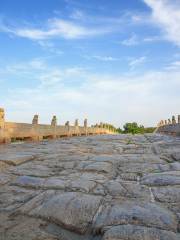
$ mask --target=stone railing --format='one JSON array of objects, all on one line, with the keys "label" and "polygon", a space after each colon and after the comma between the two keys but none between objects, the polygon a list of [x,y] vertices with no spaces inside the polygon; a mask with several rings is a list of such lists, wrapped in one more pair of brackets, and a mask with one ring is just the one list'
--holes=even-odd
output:
[{"label": "stone railing", "polygon": [[175,116],[172,116],[172,119],[165,120],[161,120],[157,126],[157,128],[155,132],[158,133],[171,135],[176,136],[180,136],[180,115],[178,115],[177,120]]},{"label": "stone railing", "polygon": [[38,115],[34,115],[34,117],[31,124],[26,123],[22,123],[6,122],[5,119],[4,109],[0,108],[0,143],[7,143],[12,141],[21,140],[25,140],[40,141],[44,139],[54,139],[62,137],[83,136],[101,134],[111,134],[115,133],[113,132],[109,129],[108,129],[101,127],[88,127],[87,123],[87,119],[84,120],[84,126],[79,126],[77,118],[75,122],[74,126],[70,126],[70,124],[68,120],[65,124],[66,125],[58,125],[56,116],[53,116],[51,123],[51,125],[41,124],[39,124],[39,119]]}]

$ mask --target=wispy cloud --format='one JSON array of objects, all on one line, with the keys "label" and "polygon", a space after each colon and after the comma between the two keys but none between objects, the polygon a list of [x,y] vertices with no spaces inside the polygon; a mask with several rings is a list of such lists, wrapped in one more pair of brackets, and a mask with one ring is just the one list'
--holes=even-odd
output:
[{"label": "wispy cloud", "polygon": [[131,34],[133,35],[129,38],[122,41],[121,44],[127,46],[133,46],[138,45],[140,41],[139,40],[136,34]]},{"label": "wispy cloud", "polygon": [[152,19],[154,23],[160,27],[161,27],[162,30],[166,39],[173,42],[179,46],[180,46],[180,3],[179,1],[165,0],[144,0],[144,1],[152,10]]},{"label": "wispy cloud", "polygon": [[[28,74],[33,74],[36,79],[35,86],[31,87],[13,87],[6,92],[6,98],[1,103],[8,110],[7,117],[12,120],[19,120],[19,114],[21,111],[21,121],[30,121],[33,114],[39,112],[42,121],[48,122],[52,114],[60,114],[60,122],[61,124],[68,120],[72,121],[77,117],[81,119],[89,116],[92,122],[101,121],[110,121],[117,125],[122,124],[127,121],[142,121],[143,124],[155,124],[162,116],[166,116],[168,112],[172,112],[176,113],[177,107],[180,103],[179,95],[180,81],[179,83],[180,74],[180,70],[172,71],[167,70],[163,72],[147,72],[143,74],[110,74],[94,73],[85,69],[75,66],[63,68],[60,66],[51,66],[46,62],[40,59],[33,59],[22,66],[21,62],[14,68],[17,72],[21,71],[21,76],[24,80],[28,80]],[[134,61],[133,66],[144,61],[143,57],[138,60]],[[12,69],[11,65],[3,68],[8,74],[7,69]],[[14,79],[14,72],[11,78]],[[117,116],[117,108],[119,113]],[[20,66],[23,68],[20,71]],[[168,103],[166,100],[168,97]],[[147,107],[151,105],[151,108]],[[59,113],[59,108],[61,112]],[[156,115],[156,117],[151,117]]]},{"label": "wispy cloud", "polygon": [[57,87],[55,86],[61,87],[59,86],[63,87],[71,85],[74,86],[76,83],[78,88],[84,82],[80,82],[82,79],[85,73],[84,72],[85,70],[81,68],[77,67],[71,67],[60,69],[57,67],[50,67],[46,66],[47,69],[40,73],[37,79],[40,83],[39,87]]},{"label": "wispy cloud", "polygon": [[130,35],[130,37],[119,42],[117,42],[125,46],[130,47],[136,46],[142,44],[152,43],[156,42],[163,41],[165,40],[163,36],[157,35],[151,35],[143,37],[137,35],[137,34],[134,33]]},{"label": "wispy cloud", "polygon": [[180,61],[175,61],[171,63],[165,68],[168,70],[180,70]]},{"label": "wispy cloud", "polygon": [[147,59],[147,57],[145,56],[140,57],[135,59],[133,59],[129,61],[129,65],[131,69],[132,70],[133,70],[137,67],[145,63]]},{"label": "wispy cloud", "polygon": [[[36,22],[17,24],[10,22],[6,19],[0,18],[0,31],[8,33],[11,35],[13,35],[38,41],[43,44],[43,41],[57,38],[72,39],[78,39],[97,36],[108,34],[115,32],[123,32],[126,28],[131,27],[135,24],[136,25],[141,24],[146,22],[143,19],[143,15],[134,15],[129,12],[124,12],[115,17],[111,16],[99,15],[90,15],[80,9],[74,9],[71,14],[62,17],[51,18],[44,22],[38,23]],[[127,45],[133,44],[136,40],[134,35],[132,38],[127,41]],[[125,40],[123,44],[126,44]]]},{"label": "wispy cloud", "polygon": [[115,57],[109,56],[95,55],[90,56],[92,55],[83,55],[84,58],[90,60],[94,59],[99,61],[108,62],[119,61],[120,59]]},{"label": "wispy cloud", "polygon": [[86,18],[86,13],[85,15],[83,11],[79,9],[76,9],[71,13],[70,18],[78,20],[82,20]]},{"label": "wispy cloud", "polygon": [[36,83],[39,87],[43,87],[54,86],[58,84],[63,85],[67,85],[71,83],[72,85],[76,83],[79,85],[83,75],[85,74],[85,70],[84,69],[77,66],[62,68],[56,67],[58,66],[51,66],[47,63],[45,59],[37,58],[35,58],[30,61],[26,62],[21,62],[5,66],[5,67],[0,68],[0,77],[4,76],[6,79],[10,79],[10,82],[13,78],[22,79],[26,82],[28,79],[36,81]]},{"label": "wispy cloud", "polygon": [[162,37],[164,36],[153,35],[155,36],[148,36],[143,38],[143,42],[148,43],[162,41],[166,40]]},{"label": "wispy cloud", "polygon": [[64,52],[60,49],[58,49],[52,41],[46,40],[40,40],[36,42],[41,46],[41,48],[46,51],[47,51],[56,55],[62,55]]},{"label": "wispy cloud", "polygon": [[21,37],[27,38],[33,40],[42,40],[54,38],[76,39],[81,38],[100,35],[109,33],[111,30],[108,28],[101,26],[102,27],[85,26],[81,24],[76,23],[72,21],[54,18],[55,19],[49,19],[47,23],[44,27],[40,28],[30,27],[29,26],[19,27],[14,26],[5,24],[1,22],[0,29],[2,31]]},{"label": "wispy cloud", "polygon": [[27,74],[32,73],[36,71],[44,71],[46,69],[46,65],[45,61],[40,58],[35,58],[30,61],[24,62],[18,62],[10,65],[6,65],[6,66],[1,68],[1,73],[12,74],[16,75],[17,74],[21,75],[22,74],[29,73]]}]

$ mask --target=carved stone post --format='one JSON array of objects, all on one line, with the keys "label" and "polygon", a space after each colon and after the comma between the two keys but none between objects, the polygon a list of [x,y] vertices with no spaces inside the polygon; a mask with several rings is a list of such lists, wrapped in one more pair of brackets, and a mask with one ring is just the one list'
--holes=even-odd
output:
[{"label": "carved stone post", "polygon": [[67,131],[69,132],[70,128],[70,122],[68,121],[66,121],[65,126]]},{"label": "carved stone post", "polygon": [[175,116],[172,116],[172,124],[176,124],[176,121]]},{"label": "carved stone post", "polygon": [[164,125],[164,121],[162,119],[160,122],[161,127],[162,126]]},{"label": "carved stone post", "polygon": [[75,125],[75,133],[78,137],[80,134],[79,127],[79,123],[77,118],[75,121],[74,127]]},{"label": "carved stone post", "polygon": [[11,140],[9,136],[8,135],[8,131],[6,131],[5,126],[5,112],[3,108],[0,108],[0,143],[7,143],[11,142]]},{"label": "carved stone post", "polygon": [[53,116],[51,123],[51,126],[55,126],[53,127],[57,126],[57,120],[56,116]]},{"label": "carved stone post", "polygon": [[3,129],[5,125],[5,116],[4,109],[2,108],[0,108],[0,129]]},{"label": "carved stone post", "polygon": [[99,132],[100,130],[100,134],[103,134],[104,133],[103,124],[104,123],[100,122],[100,127],[99,125],[100,129]]},{"label": "carved stone post", "polygon": [[68,137],[72,136],[70,128],[70,123],[71,122],[67,121],[66,120],[65,127],[67,134],[67,136],[70,136]]},{"label": "carved stone post", "polygon": [[84,128],[87,128],[87,119],[85,119],[84,122]]},{"label": "carved stone post", "polygon": [[37,125],[38,124],[39,116],[38,115],[34,115],[32,122],[33,125]]},{"label": "carved stone post", "polygon": [[69,121],[68,120],[65,124],[65,126],[69,127],[70,125]]},{"label": "carved stone post", "polygon": [[4,128],[5,124],[4,109],[2,108],[0,108],[0,143],[3,143],[5,138],[5,133]]},{"label": "carved stone post", "polygon": [[78,119],[76,119],[75,122],[74,126],[77,127],[79,126]]},{"label": "carved stone post", "polygon": [[87,128],[88,127],[87,123],[87,119],[84,119],[84,127],[85,135],[87,136],[88,135]]},{"label": "carved stone post", "polygon": [[53,116],[51,123],[51,125],[54,129],[53,130],[53,134],[52,138],[55,139],[56,137],[56,132],[57,120],[56,116]]},{"label": "carved stone post", "polygon": [[43,140],[43,136],[40,135],[38,127],[39,120],[39,116],[37,115],[38,114],[34,115],[32,122],[33,128],[33,134],[32,139],[35,141],[39,141]]}]

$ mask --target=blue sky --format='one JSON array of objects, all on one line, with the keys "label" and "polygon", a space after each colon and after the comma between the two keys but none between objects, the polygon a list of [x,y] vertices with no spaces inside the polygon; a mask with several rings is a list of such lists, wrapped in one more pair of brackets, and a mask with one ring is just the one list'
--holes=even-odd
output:
[{"label": "blue sky", "polygon": [[167,118],[173,114],[179,114],[180,98],[179,90],[180,86],[180,2],[175,0],[110,0],[33,0],[29,1],[19,0],[0,0],[0,105],[6,109],[6,119],[14,121],[30,122],[34,114],[39,113],[41,122],[49,123],[52,115],[56,114],[61,125],[68,119],[73,123],[75,118],[79,118],[80,124],[86,116],[91,124],[100,121],[109,122],[121,127],[125,122],[136,121],[147,126],[155,125],[161,118]]}]

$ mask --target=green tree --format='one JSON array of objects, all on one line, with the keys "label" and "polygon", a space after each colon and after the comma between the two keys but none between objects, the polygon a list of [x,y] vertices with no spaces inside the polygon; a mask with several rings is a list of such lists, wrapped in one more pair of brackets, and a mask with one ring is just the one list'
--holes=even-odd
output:
[{"label": "green tree", "polygon": [[124,130],[124,133],[140,134],[143,134],[144,132],[144,127],[143,125],[137,126],[139,125],[135,122],[131,123],[127,123],[123,126]]},{"label": "green tree", "polygon": [[123,133],[123,131],[120,127],[116,129],[117,133],[121,133],[119,134]]}]

